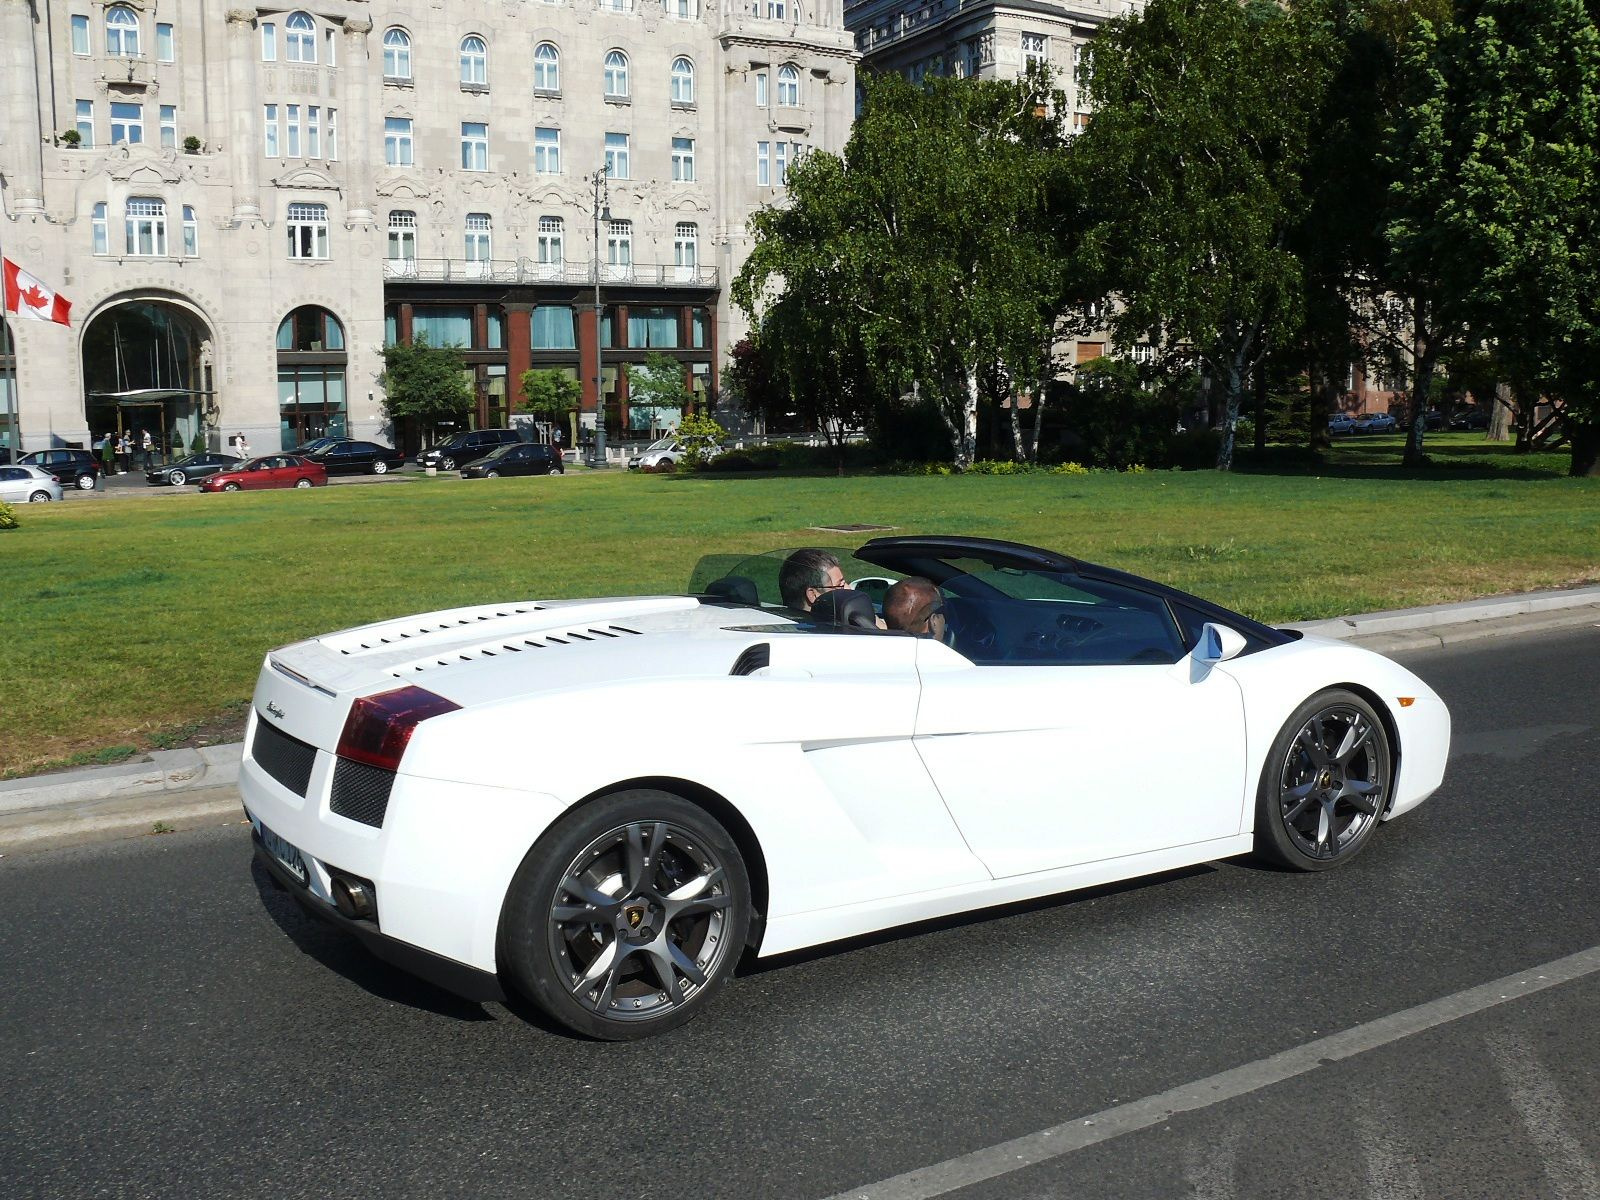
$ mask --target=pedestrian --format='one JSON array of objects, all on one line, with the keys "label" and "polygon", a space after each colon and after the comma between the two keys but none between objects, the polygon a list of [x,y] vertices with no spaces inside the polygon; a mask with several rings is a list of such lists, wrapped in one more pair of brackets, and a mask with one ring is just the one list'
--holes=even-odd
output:
[{"label": "pedestrian", "polygon": [[561,432],[558,426],[552,430],[550,445],[553,456],[553,465],[556,472],[564,474],[564,463]]},{"label": "pedestrian", "polygon": [[131,465],[131,439],[127,432],[123,432],[118,436],[117,443],[118,473],[127,473]]},{"label": "pedestrian", "polygon": [[147,429],[143,431],[140,445],[143,462],[143,469],[148,470],[152,463],[154,444],[151,432]]},{"label": "pedestrian", "polygon": [[250,449],[244,433],[241,431],[236,434],[235,443],[237,456],[242,460],[250,458]]},{"label": "pedestrian", "polygon": [[103,466],[103,474],[107,476],[115,474],[115,432],[108,431],[96,446]]}]

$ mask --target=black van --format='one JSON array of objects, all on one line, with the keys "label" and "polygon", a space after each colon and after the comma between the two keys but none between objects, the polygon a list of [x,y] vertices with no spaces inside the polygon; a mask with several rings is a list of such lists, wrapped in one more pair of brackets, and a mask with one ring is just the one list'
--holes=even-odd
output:
[{"label": "black van", "polygon": [[517,431],[506,429],[481,429],[455,433],[437,445],[419,453],[415,461],[419,467],[452,470],[481,458],[499,447],[523,441]]}]

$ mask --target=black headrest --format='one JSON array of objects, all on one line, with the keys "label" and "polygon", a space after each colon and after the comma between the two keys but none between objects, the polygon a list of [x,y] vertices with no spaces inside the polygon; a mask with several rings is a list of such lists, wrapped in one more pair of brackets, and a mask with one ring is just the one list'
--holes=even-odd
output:
[{"label": "black headrest", "polygon": [[810,615],[816,624],[877,630],[876,615],[870,598],[864,593],[854,589],[840,588],[823,592],[813,604]]},{"label": "black headrest", "polygon": [[757,588],[753,580],[740,576],[727,576],[710,582],[705,588],[705,594],[731,600],[737,603],[758,606],[760,602]]}]

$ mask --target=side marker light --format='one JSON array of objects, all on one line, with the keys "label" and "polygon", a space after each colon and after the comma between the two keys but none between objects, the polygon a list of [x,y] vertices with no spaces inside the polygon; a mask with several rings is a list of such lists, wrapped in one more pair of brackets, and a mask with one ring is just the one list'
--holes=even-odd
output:
[{"label": "side marker light", "polygon": [[1398,697],[1398,703],[1403,708],[1411,707],[1415,702],[1415,697]]}]

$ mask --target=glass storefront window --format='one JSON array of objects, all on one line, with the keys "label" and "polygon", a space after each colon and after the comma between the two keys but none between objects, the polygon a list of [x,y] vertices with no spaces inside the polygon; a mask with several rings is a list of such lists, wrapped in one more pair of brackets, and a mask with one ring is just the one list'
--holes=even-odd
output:
[{"label": "glass storefront window", "polygon": [[532,310],[532,331],[531,344],[533,349],[576,349],[574,316],[573,309],[569,306],[539,305]]},{"label": "glass storefront window", "polygon": [[318,436],[347,436],[347,414],[345,388],[345,368],[341,366],[306,366],[302,367],[280,367],[278,378],[281,446],[286,450]]},{"label": "glass storefront window", "polygon": [[628,325],[629,348],[674,349],[679,347],[678,325],[679,313],[676,308],[658,307],[634,307],[629,310]]},{"label": "glass storefront window", "polygon": [[509,425],[508,386],[508,368],[504,365],[491,364],[485,367],[485,392],[487,403],[488,428],[505,428]]},{"label": "glass storefront window", "polygon": [[465,306],[418,306],[414,310],[412,321],[412,340],[419,340],[425,337],[430,346],[454,346],[469,348],[473,347],[472,308]]}]

